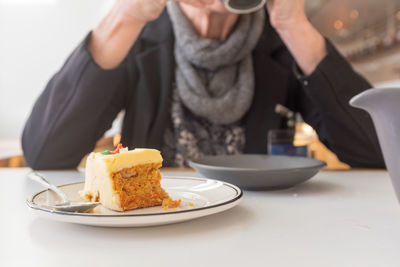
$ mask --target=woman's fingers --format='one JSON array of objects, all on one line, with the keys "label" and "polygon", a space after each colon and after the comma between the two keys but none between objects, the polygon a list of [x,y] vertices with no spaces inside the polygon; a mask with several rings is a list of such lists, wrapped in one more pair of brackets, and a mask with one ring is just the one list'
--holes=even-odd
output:
[{"label": "woman's fingers", "polygon": [[272,7],[274,3],[274,0],[267,0],[266,3],[268,9],[269,11]]},{"label": "woman's fingers", "polygon": [[215,3],[213,2],[217,0],[200,0],[205,4],[212,4]]}]

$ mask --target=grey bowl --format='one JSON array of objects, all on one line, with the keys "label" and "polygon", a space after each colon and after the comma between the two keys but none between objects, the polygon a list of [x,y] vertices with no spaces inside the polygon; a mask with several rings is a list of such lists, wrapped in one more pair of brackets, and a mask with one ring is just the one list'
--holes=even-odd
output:
[{"label": "grey bowl", "polygon": [[321,161],[303,157],[277,156],[249,154],[242,155],[220,156],[209,156],[189,162],[190,166],[206,177],[222,180],[237,185],[243,189],[254,190],[275,190],[288,188],[303,182],[311,178],[321,170],[326,167],[326,163]]}]

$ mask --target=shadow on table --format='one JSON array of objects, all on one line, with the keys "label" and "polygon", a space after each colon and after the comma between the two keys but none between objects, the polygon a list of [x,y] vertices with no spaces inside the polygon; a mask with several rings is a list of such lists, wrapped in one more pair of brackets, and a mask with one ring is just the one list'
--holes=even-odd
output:
[{"label": "shadow on table", "polygon": [[316,181],[312,181],[308,182],[295,186],[292,190],[305,195],[315,195],[335,193],[339,191],[343,191],[345,188],[344,186],[339,184],[327,181],[315,180]]},{"label": "shadow on table", "polygon": [[321,180],[310,180],[312,181],[305,182],[288,189],[273,191],[266,191],[267,193],[279,195],[294,194],[305,196],[314,196],[334,194],[338,192],[342,192],[346,189],[345,186],[333,182]]},{"label": "shadow on table", "polygon": [[254,211],[248,208],[243,205],[239,205],[227,211],[217,214],[200,218],[194,220],[173,224],[161,226],[133,228],[122,228],[96,227],[65,223],[37,218],[29,225],[29,234],[33,241],[39,245],[54,251],[54,244],[57,244],[58,249],[75,247],[78,241],[81,246],[94,246],[107,248],[107,242],[128,242],[133,240],[143,242],[159,242],[192,238],[203,238],[209,236],[211,241],[218,231],[219,235],[226,233],[229,237],[229,233],[241,232],[241,229],[247,229],[250,223],[255,216]]}]

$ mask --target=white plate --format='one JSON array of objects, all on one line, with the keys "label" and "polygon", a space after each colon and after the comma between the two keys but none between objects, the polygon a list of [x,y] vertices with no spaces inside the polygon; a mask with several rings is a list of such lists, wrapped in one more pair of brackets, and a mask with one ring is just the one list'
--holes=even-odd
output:
[{"label": "white plate", "polygon": [[[48,190],[41,191],[33,195],[27,202],[28,206],[39,216],[54,220],[65,222],[97,226],[118,227],[135,227],[161,225],[175,223],[189,220],[221,212],[229,209],[237,205],[242,198],[243,193],[237,186],[216,180],[203,178],[181,177],[165,176],[162,180],[162,186],[170,195],[172,199],[182,199],[180,207],[174,210],[165,211],[160,206],[140,209],[123,212],[118,212],[107,209],[102,206],[96,207],[92,213],[74,213],[58,211],[43,207],[43,205],[53,205],[57,203],[58,199],[54,193]],[[79,196],[78,192],[83,189],[84,183],[80,182],[59,186],[71,200],[75,201],[79,200]],[[189,206],[190,202],[194,204],[193,208]]]}]

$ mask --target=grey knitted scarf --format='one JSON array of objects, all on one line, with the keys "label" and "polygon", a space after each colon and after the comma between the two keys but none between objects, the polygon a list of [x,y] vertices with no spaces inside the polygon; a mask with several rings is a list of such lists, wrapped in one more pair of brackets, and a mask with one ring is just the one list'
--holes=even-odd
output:
[{"label": "grey knitted scarf", "polygon": [[235,28],[226,40],[222,41],[203,39],[198,36],[193,27],[181,10],[178,3],[170,0],[167,7],[173,25],[175,37],[175,58],[177,63],[176,82],[180,98],[184,105],[197,116],[204,118],[215,124],[230,124],[236,122],[242,118],[251,106],[254,94],[254,76],[251,51],[255,48],[261,35],[265,21],[265,11],[261,10],[252,14],[240,16]]}]

